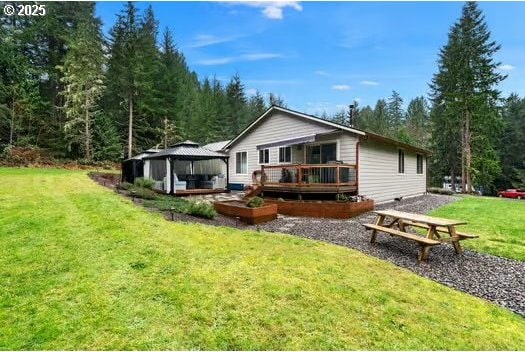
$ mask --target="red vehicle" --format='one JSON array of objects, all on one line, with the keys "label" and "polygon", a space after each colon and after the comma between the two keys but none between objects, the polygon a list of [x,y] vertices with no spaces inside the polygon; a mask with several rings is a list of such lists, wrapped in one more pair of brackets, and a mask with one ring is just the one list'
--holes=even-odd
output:
[{"label": "red vehicle", "polygon": [[520,199],[525,199],[525,190],[523,189],[506,189],[508,190],[500,191],[498,193],[498,197],[502,197]]}]

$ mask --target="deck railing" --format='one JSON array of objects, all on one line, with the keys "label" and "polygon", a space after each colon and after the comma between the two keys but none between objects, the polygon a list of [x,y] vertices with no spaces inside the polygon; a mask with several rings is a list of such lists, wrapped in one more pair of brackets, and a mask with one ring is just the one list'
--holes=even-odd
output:
[{"label": "deck railing", "polygon": [[318,186],[329,187],[354,186],[357,184],[356,165],[350,164],[288,164],[284,165],[261,165],[261,185],[266,186],[276,186],[301,187]]}]

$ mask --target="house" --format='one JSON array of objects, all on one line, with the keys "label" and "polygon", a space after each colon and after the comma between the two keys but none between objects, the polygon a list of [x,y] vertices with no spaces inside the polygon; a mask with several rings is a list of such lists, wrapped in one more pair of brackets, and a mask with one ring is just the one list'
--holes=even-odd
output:
[{"label": "house", "polygon": [[223,146],[223,151],[229,155],[228,171],[230,189],[242,189],[249,184],[260,183],[264,192],[289,193],[300,196],[306,194],[334,194],[343,193],[364,195],[378,202],[388,201],[400,197],[406,197],[425,194],[427,186],[427,161],[430,151],[375,134],[339,124],[310,115],[277,106],[272,106],[234,138]]}]

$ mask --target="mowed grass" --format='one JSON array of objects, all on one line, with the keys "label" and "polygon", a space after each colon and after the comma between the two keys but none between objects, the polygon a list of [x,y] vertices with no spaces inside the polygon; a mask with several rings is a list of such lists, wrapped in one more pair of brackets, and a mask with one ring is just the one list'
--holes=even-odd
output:
[{"label": "mowed grass", "polygon": [[451,203],[432,212],[431,215],[447,218],[465,220],[468,224],[457,227],[462,231],[479,235],[478,239],[462,241],[462,245],[477,251],[499,256],[525,261],[525,201],[520,201],[496,198],[465,196],[459,201]]},{"label": "mowed grass", "polygon": [[408,271],[349,249],[284,235],[168,222],[89,180],[84,173],[58,170],[0,169],[0,349],[20,350],[33,349],[129,350],[202,349],[409,349],[414,350],[525,349],[525,319],[502,308],[420,277]]}]

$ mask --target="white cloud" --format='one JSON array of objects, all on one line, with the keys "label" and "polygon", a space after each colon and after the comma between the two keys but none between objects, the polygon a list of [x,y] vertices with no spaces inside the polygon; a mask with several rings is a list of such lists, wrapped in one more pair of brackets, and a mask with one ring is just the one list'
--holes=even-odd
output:
[{"label": "white cloud", "polygon": [[252,53],[250,54],[244,54],[236,56],[216,58],[206,59],[201,60],[197,61],[197,64],[206,66],[227,64],[235,62],[252,61],[256,61],[274,59],[283,57],[283,54],[273,53]]},{"label": "white cloud", "polygon": [[217,65],[221,65],[231,63],[235,61],[235,58],[231,57],[225,57],[221,58],[217,58],[200,60],[197,63],[197,64],[206,66]]},{"label": "white cloud", "polygon": [[378,86],[379,84],[379,82],[366,80],[364,80],[360,82],[361,84],[369,86]]},{"label": "white cloud", "polygon": [[253,54],[245,54],[240,56],[241,60],[254,61],[270,59],[279,58],[283,57],[283,55],[275,53],[255,53]]},{"label": "white cloud", "polygon": [[231,36],[219,37],[214,35],[208,34],[201,34],[196,36],[195,36],[193,40],[193,43],[188,46],[191,48],[199,48],[223,43],[230,42],[238,38],[237,36]]},{"label": "white cloud", "polygon": [[331,75],[327,72],[322,70],[317,70],[313,72],[315,73],[314,74],[325,77],[327,77]]},{"label": "white cloud", "polygon": [[341,84],[339,85],[334,85],[331,87],[333,90],[344,91],[350,90],[352,88],[348,85]]},{"label": "white cloud", "polygon": [[498,67],[499,70],[506,71],[510,71],[515,69],[515,67],[509,64],[503,64]]},{"label": "white cloud", "polygon": [[302,7],[298,1],[234,1],[229,3],[233,5],[241,5],[263,9],[261,11],[264,16],[269,19],[279,20],[283,19],[283,9],[289,7],[297,11],[301,11]]}]

